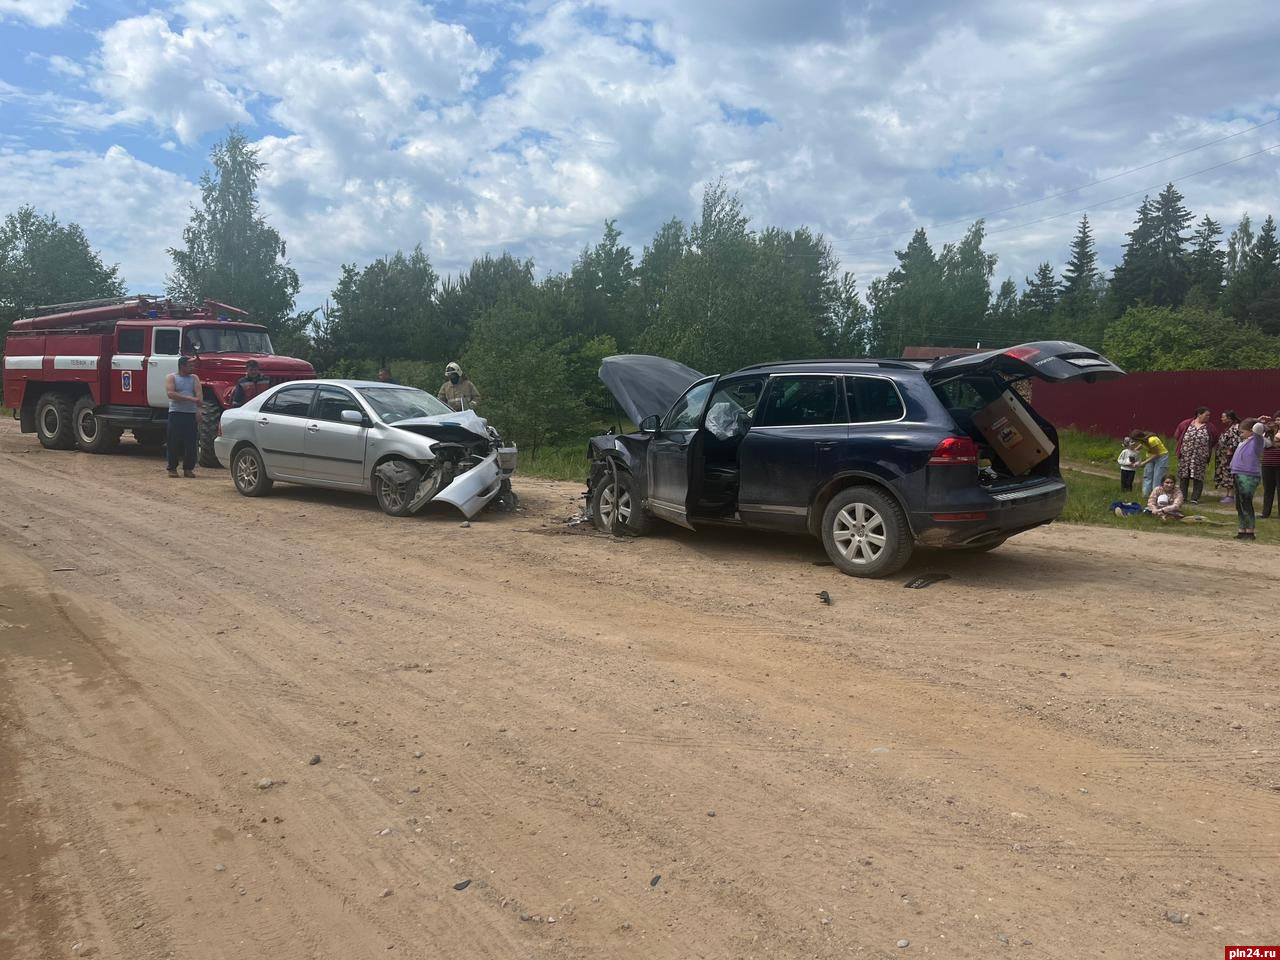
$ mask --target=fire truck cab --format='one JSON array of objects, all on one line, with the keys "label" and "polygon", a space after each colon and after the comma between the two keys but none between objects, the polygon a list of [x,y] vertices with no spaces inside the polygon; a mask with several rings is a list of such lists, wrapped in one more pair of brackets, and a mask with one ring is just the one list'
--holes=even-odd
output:
[{"label": "fire truck cab", "polygon": [[164,444],[168,409],[166,375],[176,373],[179,356],[190,356],[204,391],[200,430],[200,464],[207,467],[219,466],[212,444],[222,411],[233,404],[233,395],[250,359],[257,361],[264,379],[244,399],[283,381],[313,378],[316,372],[307,361],[274,355],[267,328],[245,321],[245,311],[208,299],[199,307],[146,296],[51,306],[48,313],[14,322],[4,345],[3,403],[14,411],[24,433],[35,432],[44,447],[102,453],[113,451],[127,428],[142,445],[157,446]]}]

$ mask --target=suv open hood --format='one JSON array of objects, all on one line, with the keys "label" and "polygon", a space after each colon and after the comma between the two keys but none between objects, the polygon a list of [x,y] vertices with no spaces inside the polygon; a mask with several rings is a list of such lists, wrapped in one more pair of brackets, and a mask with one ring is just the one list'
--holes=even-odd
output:
[{"label": "suv open hood", "polygon": [[930,365],[923,375],[931,382],[977,373],[996,372],[1012,380],[1033,377],[1055,382],[1082,380],[1086,382],[1116,378],[1124,375],[1124,371],[1095,351],[1081,345],[1065,341],[1039,341],[981,353],[941,358]]},{"label": "suv open hood", "polygon": [[628,418],[637,425],[648,416],[662,416],[691,384],[703,378],[702,374],[678,362],[660,357],[644,355],[617,355],[603,359],[599,372],[600,379],[608,388]]}]

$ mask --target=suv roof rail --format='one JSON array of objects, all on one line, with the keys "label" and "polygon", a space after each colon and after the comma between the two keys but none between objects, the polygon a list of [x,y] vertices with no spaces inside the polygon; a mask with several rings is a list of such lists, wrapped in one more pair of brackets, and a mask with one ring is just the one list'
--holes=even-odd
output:
[{"label": "suv roof rail", "polygon": [[817,359],[778,361],[769,361],[748,365],[735,372],[739,372],[777,366],[790,366],[826,364],[854,364],[896,369],[921,369],[921,361],[898,358],[825,358]]}]

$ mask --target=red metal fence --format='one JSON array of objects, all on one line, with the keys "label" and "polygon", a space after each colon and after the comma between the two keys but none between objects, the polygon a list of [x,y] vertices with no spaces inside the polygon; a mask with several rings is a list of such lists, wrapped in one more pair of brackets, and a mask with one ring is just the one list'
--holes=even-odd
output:
[{"label": "red metal fence", "polygon": [[1075,426],[1080,429],[1119,437],[1135,428],[1152,430],[1163,436],[1169,436],[1183,419],[1192,416],[1197,406],[1209,406],[1215,419],[1223,409],[1234,409],[1241,418],[1280,411],[1280,369],[1235,370],[1152,372],[1133,373],[1119,379],[1091,384],[1076,382],[1061,384],[1034,381],[1032,399],[1036,410],[1057,427]]}]

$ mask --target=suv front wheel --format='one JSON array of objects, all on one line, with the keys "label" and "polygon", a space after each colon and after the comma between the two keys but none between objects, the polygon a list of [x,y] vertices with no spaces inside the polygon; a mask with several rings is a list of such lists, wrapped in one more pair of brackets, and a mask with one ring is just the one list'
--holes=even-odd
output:
[{"label": "suv front wheel", "polygon": [[608,533],[624,533],[634,536],[644,536],[650,530],[650,518],[639,498],[632,475],[626,470],[619,467],[617,471],[617,482],[615,491],[614,478],[610,472],[605,472],[597,484],[590,503],[590,515],[595,529]]},{"label": "suv front wheel", "polygon": [[841,491],[834,496],[824,511],[822,523],[822,540],[827,553],[834,564],[846,574],[867,578],[885,577],[899,571],[910,559],[915,544],[901,506],[888,495],[873,487],[856,486]]}]

